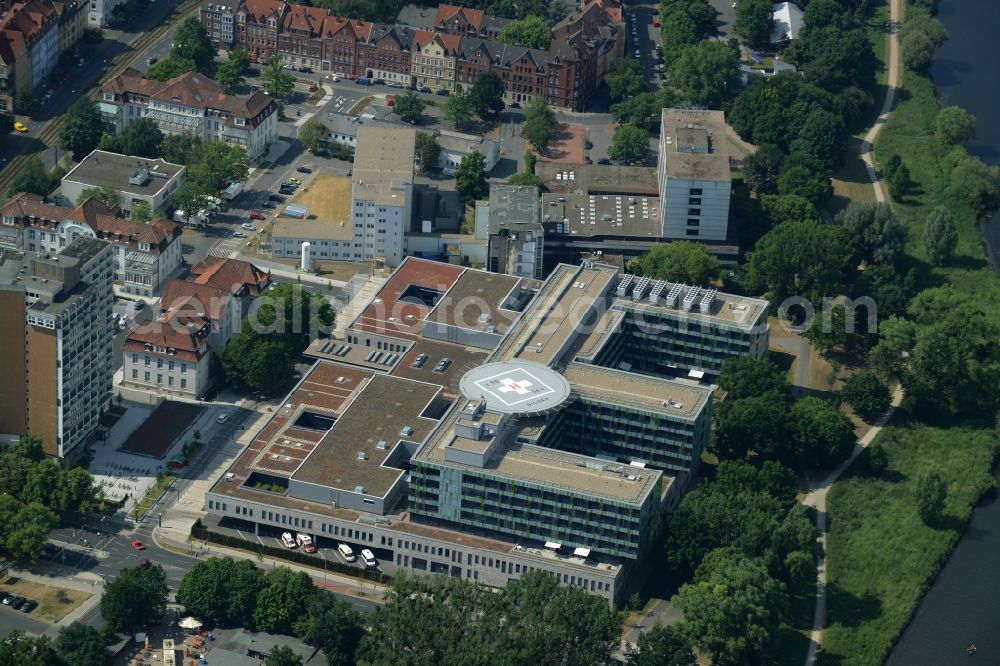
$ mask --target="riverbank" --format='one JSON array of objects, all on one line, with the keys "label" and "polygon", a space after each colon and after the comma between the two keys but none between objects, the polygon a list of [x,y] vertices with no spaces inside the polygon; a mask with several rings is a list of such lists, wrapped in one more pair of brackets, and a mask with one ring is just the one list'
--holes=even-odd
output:
[{"label": "riverbank", "polygon": [[[828,501],[829,529],[827,540],[828,596],[827,624],[820,664],[881,664],[915,612],[919,602],[961,537],[976,502],[992,482],[990,474],[998,449],[998,435],[992,424],[927,423],[903,412],[875,440],[889,454],[889,470],[878,477],[865,474],[859,463],[832,488]],[[943,144],[934,133],[939,103],[932,83],[926,75],[905,71],[898,102],[875,147],[876,163],[884,163],[891,154],[899,155],[911,172],[912,188],[893,205],[897,216],[909,229],[906,268],[916,268],[923,288],[949,286],[974,296],[976,304],[1000,320],[1000,282],[986,258],[977,220],[970,207],[949,192],[955,165],[967,157],[964,149]],[[953,213],[960,238],[953,262],[944,267],[931,267],[926,261],[922,229],[928,212],[937,205],[946,205]],[[943,522],[931,528],[924,525],[917,515],[912,495],[916,476],[936,469],[948,483],[949,495]]]}]

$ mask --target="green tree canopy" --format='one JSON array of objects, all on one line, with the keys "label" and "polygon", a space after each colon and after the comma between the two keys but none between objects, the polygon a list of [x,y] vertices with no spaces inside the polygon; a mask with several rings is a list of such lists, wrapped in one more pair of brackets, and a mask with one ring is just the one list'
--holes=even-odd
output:
[{"label": "green tree canopy", "polygon": [[976,216],[985,216],[1000,208],[1000,167],[985,165],[979,158],[968,157],[960,162],[950,175],[949,194],[957,200],[970,207]]},{"label": "green tree canopy", "polygon": [[60,129],[60,147],[73,153],[73,160],[79,162],[96,147],[103,132],[104,125],[95,102],[85,97],[80,97],[68,107],[63,117],[63,124]]},{"label": "green tree canopy", "polygon": [[684,97],[694,103],[707,105],[713,108],[720,108],[722,104],[732,99],[742,86],[742,77],[739,66],[739,52],[727,44],[719,41],[702,41],[691,47],[684,50],[670,68],[671,82],[680,90]]},{"label": "green tree canopy", "polygon": [[512,45],[535,49],[548,49],[552,36],[552,31],[541,17],[533,15],[509,22],[502,30],[500,36],[500,41]]},{"label": "green tree canopy", "polygon": [[175,164],[189,166],[200,160],[202,150],[205,145],[200,137],[196,137],[190,134],[176,134],[165,137],[161,144],[161,152],[163,160]]},{"label": "green tree canopy", "polygon": [[200,160],[189,168],[188,177],[190,181],[195,183],[205,191],[213,193],[221,191],[233,183],[244,182],[249,178],[249,161],[246,150],[241,146],[233,145],[222,142],[212,142],[205,145],[202,150]]},{"label": "green tree canopy", "polygon": [[908,13],[905,21],[898,34],[900,41],[901,53],[904,64],[914,70],[921,71],[929,67],[935,49],[942,45],[947,39],[948,35],[942,23],[925,12],[919,11],[913,11]]},{"label": "green tree canopy", "polygon": [[727,392],[727,399],[735,400],[757,396],[773,391],[787,394],[791,388],[784,371],[776,364],[768,358],[755,358],[747,356],[735,356],[729,358],[723,363],[718,380],[719,385]]},{"label": "green tree canopy", "polygon": [[308,644],[323,650],[329,666],[350,666],[354,663],[354,657],[364,632],[364,624],[360,615],[347,603],[326,592],[320,592],[311,596],[305,615],[300,617],[293,625],[295,635]]},{"label": "green tree canopy", "polygon": [[14,101],[14,105],[18,113],[29,116],[37,110],[39,102],[31,88],[28,87],[21,90],[16,96]]},{"label": "green tree canopy", "polygon": [[4,666],[52,666],[60,664],[59,657],[54,652],[51,639],[48,635],[32,636],[21,630],[12,630],[0,643],[0,663]]},{"label": "green tree canopy", "polygon": [[432,134],[417,131],[415,139],[415,158],[420,167],[421,172],[426,173],[432,172],[438,169],[441,151],[441,147],[436,138]]},{"label": "green tree canopy", "polygon": [[216,50],[205,28],[198,17],[193,16],[186,19],[177,29],[174,36],[174,41],[170,53],[171,57],[192,59],[200,70],[205,71],[212,65]]},{"label": "green tree canopy", "polygon": [[681,99],[672,88],[665,87],[655,92],[641,92],[611,105],[611,112],[616,122],[620,125],[633,125],[646,130],[652,134],[658,134],[660,129],[662,109],[677,106]]},{"label": "green tree canopy", "polygon": [[796,195],[764,195],[760,197],[763,213],[772,227],[776,226],[785,222],[812,222],[817,223],[821,221],[818,211],[812,203],[803,197]]},{"label": "green tree canopy", "polygon": [[198,69],[197,64],[193,59],[172,53],[147,68],[144,75],[146,79],[164,82],[187,73],[196,71]]},{"label": "green tree canopy", "polygon": [[698,648],[711,654],[720,663],[739,663],[746,660],[766,646],[788,603],[782,584],[772,578],[765,564],[757,558],[750,558],[733,548],[722,548],[709,553],[698,568],[694,581],[682,586],[672,600],[673,604],[682,609],[693,641]]},{"label": "green tree canopy", "polygon": [[460,128],[467,126],[472,120],[475,114],[475,105],[469,93],[461,91],[451,94],[445,102],[443,107],[445,118]]},{"label": "green tree canopy", "polygon": [[789,164],[787,161],[778,178],[778,192],[782,195],[798,195],[817,206],[821,205],[830,199],[833,193],[831,180],[828,173],[811,169],[801,164]]},{"label": "green tree canopy", "polygon": [[229,557],[201,560],[186,572],[179,585],[176,596],[177,602],[183,605],[188,613],[195,615],[210,626],[251,626],[258,593],[265,587],[264,575],[252,562],[245,560],[236,561]]},{"label": "green tree canopy", "polygon": [[888,409],[891,401],[891,393],[888,387],[875,373],[868,371],[862,371],[850,376],[845,383],[841,392],[841,397],[853,408],[856,413],[869,421],[874,420]]},{"label": "green tree canopy", "polygon": [[394,97],[393,113],[397,114],[401,120],[408,122],[415,123],[420,121],[425,107],[425,103],[421,98],[411,91],[403,95]]},{"label": "green tree canopy", "polygon": [[723,402],[717,406],[713,420],[713,427],[708,448],[724,460],[742,460],[752,456],[765,460],[781,460],[794,463],[796,457],[789,452],[792,443],[788,437],[788,415],[790,404],[790,394],[773,391],[767,393],[737,400]]},{"label": "green tree canopy", "polygon": [[644,93],[647,89],[642,74],[641,64],[638,60],[628,57],[624,57],[613,62],[604,78],[604,83],[607,87],[610,100],[614,103],[624,101]]},{"label": "green tree canopy", "polygon": [[657,244],[649,252],[638,257],[634,265],[634,270],[642,275],[657,279],[699,285],[703,285],[718,277],[720,266],[718,259],[709,253],[704,245],[689,241],[678,240],[668,243]]},{"label": "green tree canopy", "polygon": [[917,327],[912,321],[896,316],[890,316],[879,323],[880,340],[870,352],[869,357],[873,367],[883,378],[896,381],[901,380],[907,367],[906,359],[915,344]]},{"label": "green tree canopy", "polygon": [[260,76],[261,81],[264,87],[265,91],[276,97],[283,97],[289,93],[294,89],[294,77],[285,71],[283,65],[283,58],[277,54],[273,54],[268,64],[263,70]]},{"label": "green tree canopy", "polygon": [[146,158],[154,158],[159,157],[164,136],[157,125],[152,119],[143,117],[135,120],[123,134],[124,140],[124,147],[126,154]]},{"label": "green tree canopy", "polygon": [[670,624],[666,626],[658,625],[640,634],[635,648],[629,647],[626,651],[626,666],[698,666],[686,626],[682,622]]},{"label": "green tree canopy", "polygon": [[938,113],[936,120],[937,135],[947,144],[968,144],[976,139],[976,118],[963,108],[955,106],[949,106],[941,109]]},{"label": "green tree canopy", "polygon": [[933,470],[918,475],[914,488],[914,498],[916,503],[918,514],[925,524],[932,525],[939,521],[944,510],[948,492],[947,484],[938,471]]},{"label": "green tree canopy", "polygon": [[[1,513],[14,516],[11,522],[5,523],[6,527],[2,533],[5,538],[5,548],[7,555],[16,560],[29,561],[38,559],[49,533],[58,523],[58,518],[54,512],[39,501],[31,501],[18,507],[8,502]],[[10,509],[17,509],[13,514]]]},{"label": "green tree canopy", "polygon": [[155,564],[143,567],[138,566],[122,569],[114,580],[106,585],[101,597],[100,610],[104,621],[115,631],[123,631],[128,632],[144,626],[154,621],[166,610],[166,601],[168,590],[164,569],[159,565]]},{"label": "green tree canopy", "polygon": [[317,591],[307,573],[301,571],[295,572],[286,567],[277,566],[265,575],[265,585],[258,594],[256,608],[253,615],[254,625],[261,631],[286,634],[290,633],[293,625],[305,616],[310,603]]},{"label": "green tree canopy", "polygon": [[925,249],[929,260],[934,266],[944,266],[952,257],[957,247],[958,239],[958,233],[953,218],[949,209],[943,206],[937,206],[928,214],[925,224],[923,237]]},{"label": "green tree canopy", "polygon": [[540,96],[534,96],[525,112],[525,121],[521,129],[521,135],[530,142],[537,151],[544,152],[547,148],[551,133],[556,123],[555,114]]},{"label": "green tree canopy", "polygon": [[489,194],[489,184],[486,177],[485,158],[480,152],[474,150],[463,157],[456,171],[456,191],[467,201],[473,201],[487,198]]},{"label": "green tree canopy", "polygon": [[329,141],[329,130],[322,121],[314,117],[303,124],[299,131],[299,139],[308,150],[314,151],[318,148],[325,146]]},{"label": "green tree canopy", "polygon": [[216,70],[215,78],[224,91],[231,93],[235,87],[244,84],[244,75],[250,64],[248,53],[242,49],[231,51],[226,61],[219,65]]},{"label": "green tree canopy", "polygon": [[736,5],[736,17],[733,29],[750,44],[756,46],[768,46],[774,25],[772,3],[768,0],[740,0]]},{"label": "green tree canopy", "polygon": [[279,645],[273,649],[264,662],[265,666],[302,666],[302,660],[291,648],[283,645]]},{"label": "green tree canopy", "polygon": [[504,98],[505,88],[499,76],[494,72],[485,72],[478,75],[474,81],[469,93],[476,114],[485,119],[493,117],[500,113],[505,107]]},{"label": "green tree canopy", "polygon": [[851,252],[847,235],[843,227],[822,224],[812,221],[786,222],[778,225],[759,240],[749,260],[749,276],[751,281],[761,287],[774,293],[776,299],[780,301],[792,295],[801,295],[818,302],[821,297],[835,295],[838,291],[850,262]]},{"label": "green tree canopy", "polygon": [[540,177],[528,172],[520,172],[511,176],[507,179],[506,184],[516,186],[532,186],[537,187],[541,190],[544,190],[544,183]]},{"label": "green tree canopy", "polygon": [[856,249],[857,257],[870,263],[894,265],[904,253],[907,237],[907,227],[897,220],[890,206],[883,202],[872,202],[852,201],[838,217],[838,221],[844,226]]},{"label": "green tree canopy", "polygon": [[55,640],[54,645],[56,654],[64,664],[75,666],[101,666],[105,665],[104,643],[97,629],[76,620],[71,624],[61,628]]},{"label": "green tree canopy", "polygon": [[644,129],[630,125],[624,125],[616,129],[607,154],[613,159],[626,163],[644,160],[650,151],[649,140],[649,133]]},{"label": "green tree canopy", "polygon": [[853,424],[845,414],[835,407],[819,398],[808,396],[794,403],[790,413],[790,428],[795,448],[790,461],[804,466],[821,468],[842,461],[849,455],[855,443]]},{"label": "green tree canopy", "polygon": [[8,196],[23,192],[45,196],[49,194],[57,184],[52,176],[46,170],[39,157],[31,157],[25,163],[14,178],[7,192]]},{"label": "green tree canopy", "polygon": [[772,194],[777,193],[778,179],[785,156],[782,150],[775,144],[765,144],[760,146],[756,152],[746,156],[744,160],[744,180],[749,188],[759,195]]},{"label": "green tree canopy", "polygon": [[792,142],[790,148],[792,152],[797,152],[814,157],[825,169],[831,169],[841,162],[844,146],[845,126],[843,118],[839,115],[823,109],[814,109],[806,118],[796,137]]}]

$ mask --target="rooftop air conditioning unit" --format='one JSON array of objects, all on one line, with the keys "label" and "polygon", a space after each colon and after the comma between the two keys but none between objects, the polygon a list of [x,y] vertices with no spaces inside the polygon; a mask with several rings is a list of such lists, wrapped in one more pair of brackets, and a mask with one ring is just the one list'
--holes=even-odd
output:
[{"label": "rooftop air conditioning unit", "polygon": [[367,456],[365,451],[359,451],[358,454],[357,459],[363,461],[367,459]]}]

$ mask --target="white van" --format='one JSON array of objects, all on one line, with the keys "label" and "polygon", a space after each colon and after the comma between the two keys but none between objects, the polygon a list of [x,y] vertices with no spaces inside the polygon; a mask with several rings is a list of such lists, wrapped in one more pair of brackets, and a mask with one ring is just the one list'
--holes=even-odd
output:
[{"label": "white van", "polygon": [[367,567],[372,568],[376,568],[378,564],[376,559],[374,555],[371,550],[367,549],[363,549],[361,552],[361,556],[363,561]]},{"label": "white van", "polygon": [[281,536],[281,541],[287,548],[294,549],[297,545],[290,532],[284,532]]},{"label": "white van", "polygon": [[354,562],[356,559],[352,549],[346,544],[341,543],[338,547],[338,551],[341,556],[348,562]]}]

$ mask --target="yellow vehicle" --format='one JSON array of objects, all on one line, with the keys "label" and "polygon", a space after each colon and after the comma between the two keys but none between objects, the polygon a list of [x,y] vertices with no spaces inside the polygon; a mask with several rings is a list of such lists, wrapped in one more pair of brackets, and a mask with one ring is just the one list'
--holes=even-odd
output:
[{"label": "yellow vehicle", "polygon": [[27,132],[29,128],[25,125],[19,122],[14,122],[13,127],[16,131],[21,132]]}]

